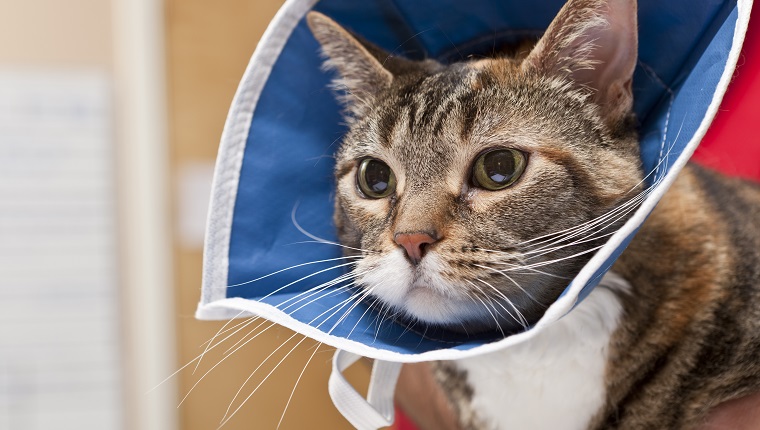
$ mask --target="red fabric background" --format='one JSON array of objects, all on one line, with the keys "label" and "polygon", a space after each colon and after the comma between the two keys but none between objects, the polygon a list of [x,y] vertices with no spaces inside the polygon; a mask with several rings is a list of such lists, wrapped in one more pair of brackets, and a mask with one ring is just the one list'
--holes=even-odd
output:
[{"label": "red fabric background", "polygon": [[760,3],[754,2],[751,14],[751,21],[733,79],[724,98],[719,111],[708,132],[691,159],[696,162],[729,175],[742,177],[760,181],[760,139],[757,134],[760,129],[760,81],[756,78],[760,70],[760,26],[752,26],[754,20],[760,17]]},{"label": "red fabric background", "polygon": [[[756,78],[760,70],[760,27],[750,25],[733,79],[725,96],[719,111],[708,132],[693,156],[693,161],[732,176],[737,176],[754,180],[760,182],[760,80]],[[397,408],[396,422],[392,428],[398,430],[416,430],[414,423]],[[752,21],[760,15],[760,0],[753,4],[751,15]]]}]

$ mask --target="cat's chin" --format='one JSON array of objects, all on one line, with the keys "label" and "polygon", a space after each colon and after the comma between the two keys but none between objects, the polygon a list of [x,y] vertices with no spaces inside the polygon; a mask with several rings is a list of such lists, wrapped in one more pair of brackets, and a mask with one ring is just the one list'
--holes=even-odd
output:
[{"label": "cat's chin", "polygon": [[411,288],[402,309],[409,319],[440,329],[470,336],[491,333],[497,336],[502,336],[523,331],[527,328],[510,319],[500,317],[501,315],[486,311],[483,307],[468,299],[454,299],[442,296],[436,289],[423,286],[418,286]]},{"label": "cat's chin", "polygon": [[[402,251],[388,253],[378,261],[367,262],[372,269],[359,269],[368,272],[361,281],[378,303],[394,309],[408,321],[469,335],[490,332],[507,334],[522,331],[527,328],[510,317],[512,313],[509,303],[492,303],[488,305],[476,296],[470,296],[466,287],[438,275],[447,267],[436,253],[429,254],[417,268],[410,266]],[[535,321],[523,321],[529,324]]]},{"label": "cat's chin", "polygon": [[463,321],[478,317],[480,311],[472,302],[445,296],[433,288],[418,285],[411,288],[407,294],[403,306],[405,313],[424,323],[442,326],[456,325]]}]

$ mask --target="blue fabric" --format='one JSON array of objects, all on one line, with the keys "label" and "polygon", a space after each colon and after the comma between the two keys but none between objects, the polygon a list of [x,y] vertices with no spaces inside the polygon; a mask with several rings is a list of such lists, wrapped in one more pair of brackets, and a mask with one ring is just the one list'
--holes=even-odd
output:
[{"label": "blue fabric", "polygon": [[[256,106],[245,151],[236,202],[229,253],[230,258],[227,296],[260,300],[282,309],[297,319],[339,336],[400,353],[415,353],[444,348],[468,349],[499,337],[460,338],[380,320],[363,302],[352,308],[351,292],[339,289],[343,282],[311,295],[295,296],[346,273],[340,260],[298,267],[255,282],[243,283],[294,265],[341,256],[338,246],[310,243],[290,219],[295,206],[297,223],[312,234],[330,240],[336,240],[332,223],[333,153],[345,131],[336,100],[328,85],[332,77],[322,70],[317,44],[303,21],[295,29],[275,65]],[[634,78],[635,110],[642,121],[641,136],[642,162],[649,172],[664,158],[652,180],[665,174],[699,126],[721,76],[732,41],[737,15],[735,1],[701,1],[698,8],[690,0],[664,1],[639,1],[640,63]],[[557,13],[563,1],[538,2],[478,0],[460,1],[450,0],[386,1],[322,0],[315,8],[386,49],[413,58],[433,57],[447,61],[476,52],[479,46],[510,35],[539,34]],[[586,295],[623,250],[622,246],[580,295]],[[305,276],[310,276],[281,290],[280,288]]]}]

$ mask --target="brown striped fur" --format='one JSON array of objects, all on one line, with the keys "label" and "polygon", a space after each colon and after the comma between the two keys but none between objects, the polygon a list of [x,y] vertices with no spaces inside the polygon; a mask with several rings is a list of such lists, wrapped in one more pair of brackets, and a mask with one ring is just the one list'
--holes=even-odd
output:
[{"label": "brown striped fur", "polygon": [[760,224],[760,186],[724,177],[696,166],[688,165],[613,268],[632,283],[632,294],[623,297],[625,313],[620,327],[612,339],[612,351],[608,373],[609,399],[606,407],[597,418],[595,428],[691,428],[700,423],[710,409],[722,402],[758,391],[760,387]]},{"label": "brown striped fur", "polygon": [[[619,206],[642,190],[631,86],[636,49],[635,3],[630,0],[570,0],[531,52],[523,46],[511,50],[519,55],[444,65],[431,60],[416,62],[392,56],[357,38],[323,15],[311,13],[308,20],[328,59],[327,66],[338,71],[337,87],[343,89],[349,131],[336,155],[336,223],[341,242],[363,257],[358,266],[371,272],[400,248],[393,237],[400,232],[429,233],[436,241],[428,246],[441,260],[438,279],[450,286],[444,295],[454,303],[462,297],[499,302],[485,287],[469,280],[477,279],[508,296],[533,324],[585,263],[601,239],[555,250],[538,261],[564,260],[547,266],[550,277],[516,272],[510,280],[478,265],[521,264],[530,256],[523,242],[587,222]],[[612,339],[607,375],[608,401],[589,427],[626,429],[693,428],[718,403],[760,390],[760,187],[688,165],[613,268],[633,286],[629,293],[620,295],[625,315]],[[487,148],[509,147],[528,153],[528,167],[517,183],[500,192],[484,192],[468,182],[473,160]],[[397,316],[470,331],[505,329],[505,334],[523,329],[514,319],[495,317],[487,308],[476,315],[451,313],[446,321],[434,320],[403,304],[384,303]],[[367,157],[382,159],[395,172],[397,191],[384,199],[364,199],[356,189],[357,164]],[[474,411],[467,409],[470,389],[455,369],[442,365],[436,370],[465,428],[485,428]],[[613,232],[625,221],[623,217],[602,232]]]}]

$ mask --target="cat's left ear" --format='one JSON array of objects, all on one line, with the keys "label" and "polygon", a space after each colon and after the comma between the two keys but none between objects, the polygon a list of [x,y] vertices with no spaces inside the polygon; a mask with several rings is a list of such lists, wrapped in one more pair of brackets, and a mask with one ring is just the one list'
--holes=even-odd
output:
[{"label": "cat's left ear", "polygon": [[558,74],[570,77],[575,84],[592,89],[594,102],[600,105],[608,122],[616,122],[629,113],[633,104],[632,79],[637,60],[637,11],[636,0],[569,0],[560,11],[543,36],[522,64],[523,70],[531,70],[549,74]]},{"label": "cat's left ear", "polygon": [[346,92],[345,101],[350,112],[356,115],[360,115],[364,107],[370,104],[376,94],[390,86],[394,76],[378,59],[379,49],[372,46],[364,44],[333,20],[318,12],[310,12],[307,16],[307,22],[313,34],[321,45],[323,52],[327,58],[324,66],[337,70],[341,78],[335,81],[336,86],[344,88]]}]

